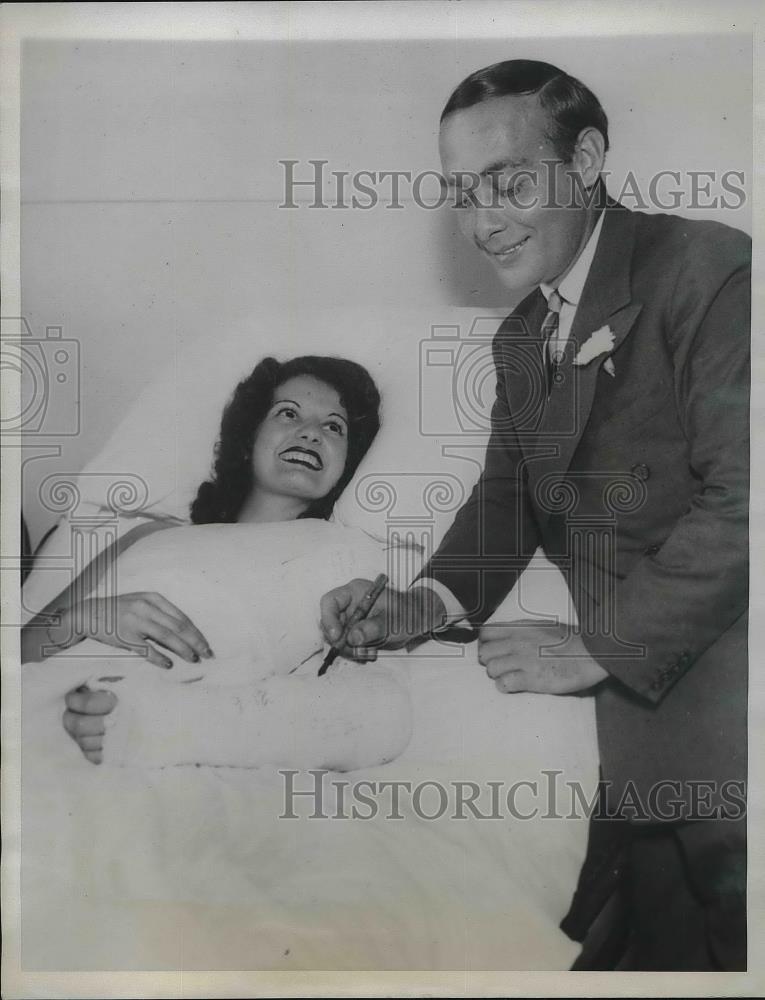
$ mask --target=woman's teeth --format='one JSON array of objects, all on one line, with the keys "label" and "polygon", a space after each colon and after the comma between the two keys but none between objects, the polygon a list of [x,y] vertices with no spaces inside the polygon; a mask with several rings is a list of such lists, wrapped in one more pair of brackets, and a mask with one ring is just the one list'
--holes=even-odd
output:
[{"label": "woman's teeth", "polygon": [[291,450],[280,455],[284,461],[305,466],[317,471],[321,471],[322,464],[318,456],[311,452],[305,452],[297,450]]}]

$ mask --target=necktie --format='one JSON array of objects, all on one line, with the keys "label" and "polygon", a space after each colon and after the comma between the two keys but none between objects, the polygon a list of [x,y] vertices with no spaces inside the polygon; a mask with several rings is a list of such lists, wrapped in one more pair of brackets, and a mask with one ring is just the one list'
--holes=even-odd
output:
[{"label": "necktie", "polygon": [[552,388],[555,367],[559,360],[556,356],[557,352],[555,344],[558,332],[560,311],[564,301],[556,289],[550,293],[548,301],[548,310],[541,327],[541,333],[543,341],[543,354],[547,395],[549,399]]}]

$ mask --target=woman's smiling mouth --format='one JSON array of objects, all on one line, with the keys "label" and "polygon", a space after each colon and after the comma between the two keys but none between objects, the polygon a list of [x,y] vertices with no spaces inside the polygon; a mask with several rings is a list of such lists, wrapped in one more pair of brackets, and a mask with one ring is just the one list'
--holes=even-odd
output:
[{"label": "woman's smiling mouth", "polygon": [[314,450],[293,447],[282,452],[279,456],[283,461],[316,471],[321,471],[323,468],[323,462],[320,456]]}]

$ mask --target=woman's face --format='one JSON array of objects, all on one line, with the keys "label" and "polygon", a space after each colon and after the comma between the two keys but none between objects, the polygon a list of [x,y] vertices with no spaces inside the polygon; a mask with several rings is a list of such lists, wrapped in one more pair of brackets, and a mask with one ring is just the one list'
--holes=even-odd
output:
[{"label": "woman's face", "polygon": [[336,390],[313,376],[301,375],[289,379],[275,390],[273,404],[256,433],[253,449],[254,490],[262,500],[268,497],[304,501],[303,510],[312,502],[326,496],[338,482],[345,467],[348,443],[348,416]]}]

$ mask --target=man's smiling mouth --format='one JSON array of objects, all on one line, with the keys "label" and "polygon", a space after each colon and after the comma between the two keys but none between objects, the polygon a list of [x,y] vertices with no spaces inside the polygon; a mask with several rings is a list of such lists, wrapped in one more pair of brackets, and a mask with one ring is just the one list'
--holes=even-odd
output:
[{"label": "man's smiling mouth", "polygon": [[323,468],[323,462],[320,456],[313,450],[293,447],[280,453],[280,458],[286,462],[308,468],[314,471],[321,471]]},{"label": "man's smiling mouth", "polygon": [[514,244],[499,250],[493,250],[487,247],[483,247],[485,251],[492,256],[500,259],[504,259],[512,256],[517,253],[526,243],[531,237],[526,235],[523,239]]}]

